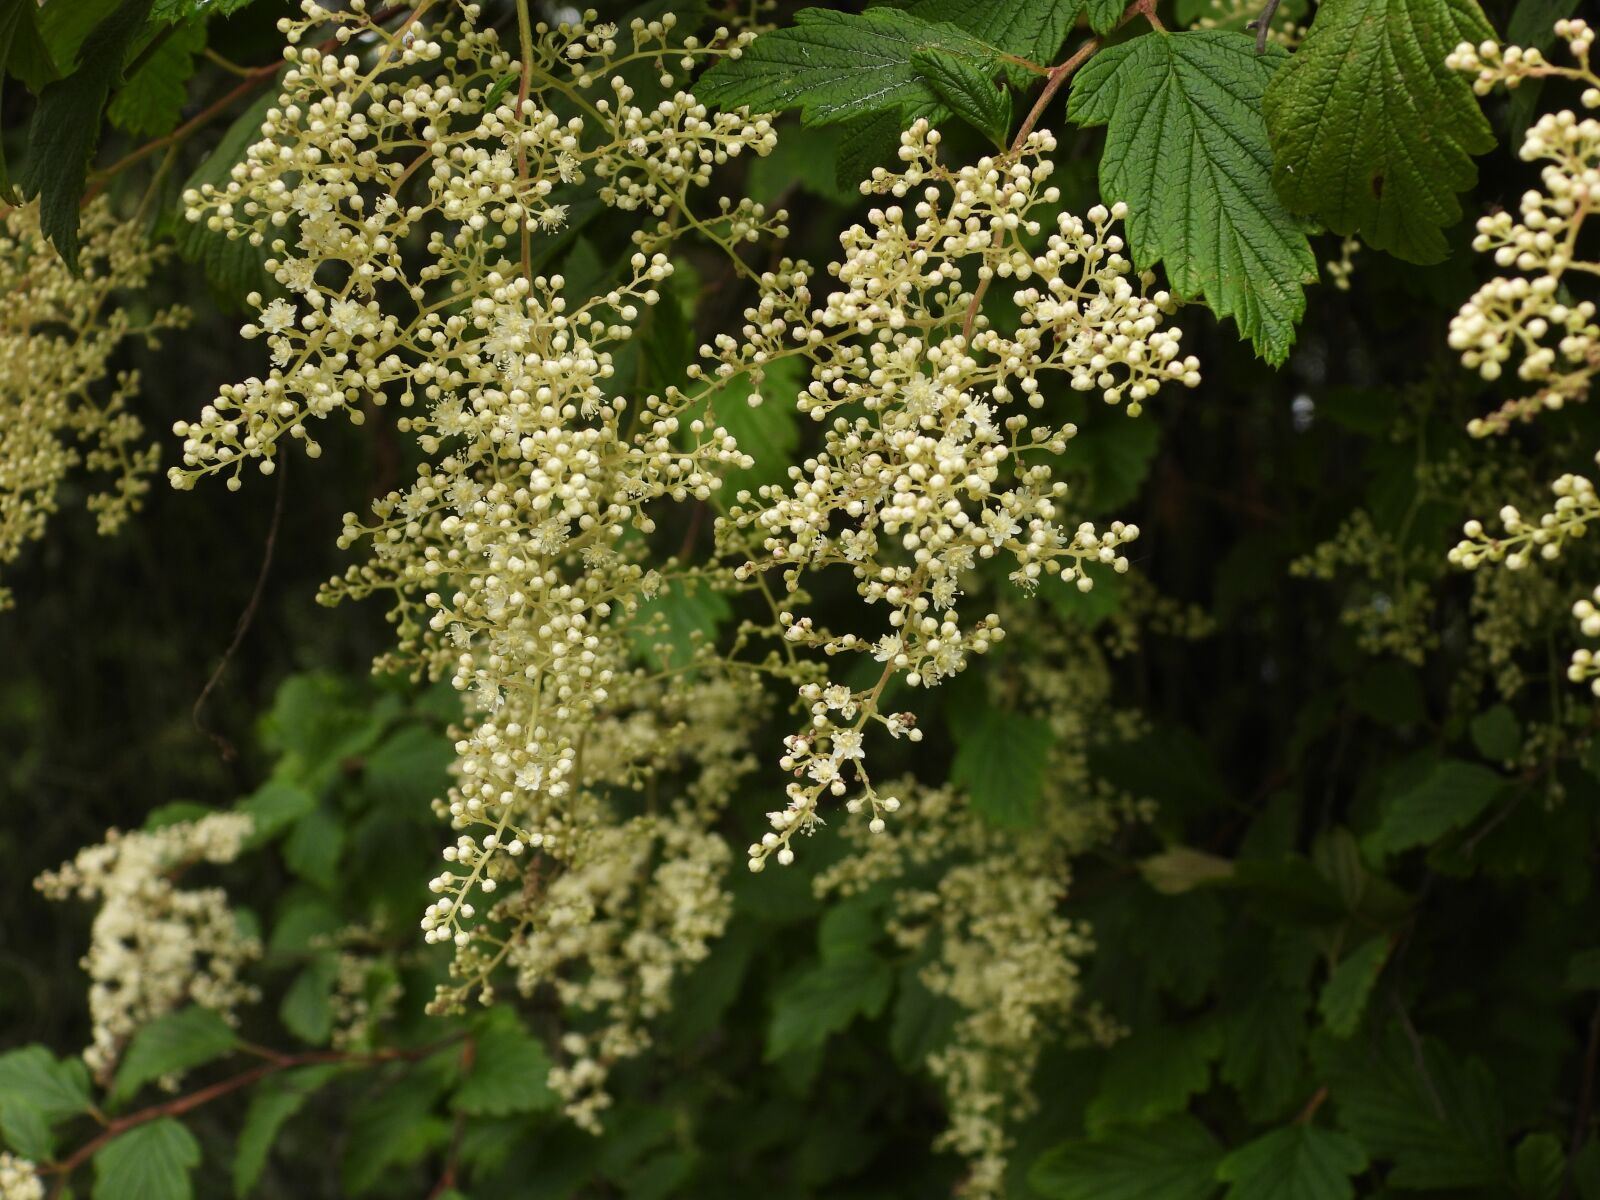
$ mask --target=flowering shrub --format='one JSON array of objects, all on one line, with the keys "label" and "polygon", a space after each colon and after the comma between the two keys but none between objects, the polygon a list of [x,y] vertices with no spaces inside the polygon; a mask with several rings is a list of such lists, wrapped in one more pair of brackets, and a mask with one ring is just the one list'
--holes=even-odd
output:
[{"label": "flowering shrub", "polygon": [[[0,549],[17,648],[0,707],[24,734],[3,775],[22,804],[0,852],[24,887],[3,896],[0,1006],[19,1032],[0,1048],[0,1200],[218,1195],[971,1197],[1162,1198],[1439,1194],[1600,1198],[1592,921],[1600,658],[1591,522],[1597,349],[1590,216],[1600,174],[1590,27],[1541,0],[1293,3],[924,0],[862,9],[761,4],[578,14],[535,0],[49,0],[0,12],[0,65],[31,115],[14,182],[0,158]],[[85,556],[63,507],[80,462],[112,480],[87,506],[112,540]]]}]

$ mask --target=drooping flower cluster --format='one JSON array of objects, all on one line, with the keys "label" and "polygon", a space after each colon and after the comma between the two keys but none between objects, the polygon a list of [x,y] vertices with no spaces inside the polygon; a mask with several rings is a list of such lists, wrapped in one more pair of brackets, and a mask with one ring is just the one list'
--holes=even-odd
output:
[{"label": "drooping flower cluster", "polygon": [[[412,482],[375,502],[372,520],[347,514],[340,545],[365,548],[367,558],[325,589],[324,600],[387,595],[399,643],[377,666],[453,680],[471,711],[456,734],[455,786],[435,806],[454,834],[421,924],[427,941],[455,946],[454,981],[436,997],[436,1012],[494,996],[493,972],[505,968],[527,995],[548,988],[589,1024],[569,1034],[552,1080],[577,1119],[593,1127],[610,1064],[641,1049],[677,969],[700,958],[726,918],[722,843],[708,831],[745,759],[741,735],[758,709],[753,674],[735,676],[700,652],[657,657],[654,646],[677,641],[672,605],[728,583],[728,571],[650,564],[653,501],[709,501],[726,469],[751,465],[725,430],[689,412],[697,401],[664,379],[638,395],[636,331],[673,303],[674,242],[692,235],[724,246],[782,229],[782,218],[746,201],[698,215],[690,203],[718,165],[775,144],[765,118],[710,113],[675,81],[708,55],[737,54],[747,35],[675,36],[673,21],[526,27],[515,61],[470,2],[423,4],[397,29],[377,24],[361,3],[335,13],[307,1],[303,19],[280,23],[290,42],[282,94],[228,185],[188,194],[189,218],[266,247],[283,296],[262,298],[244,336],[265,339],[273,368],[226,389],[178,433],[185,441],[178,487],[219,472],[235,487],[247,461],[269,474],[286,437],[317,453],[316,422],[341,411],[354,421],[391,402],[426,457]],[[600,206],[638,215],[631,252],[580,281],[547,266],[574,212]],[[343,53],[299,48],[311,29],[332,26]],[[727,737],[703,738],[700,721],[716,722]]]},{"label": "drooping flower cluster", "polygon": [[219,813],[146,831],[109,831],[104,843],[86,848],[56,871],[41,874],[35,885],[52,900],[75,898],[99,902],[88,951],[81,963],[92,981],[89,993],[92,1040],[82,1056],[97,1078],[108,1081],[129,1038],[143,1025],[189,1002],[213,1010],[232,1022],[239,1006],[255,1001],[258,992],[240,976],[244,968],[262,955],[259,941],[243,932],[221,888],[178,888],[176,874],[195,863],[228,863],[238,856],[253,826],[250,816]]},{"label": "drooping flower cluster", "polygon": [[[149,243],[142,229],[118,220],[103,197],[87,205],[81,216],[81,274],[71,271],[41,233],[37,203],[9,210],[0,224],[0,565],[14,561],[28,543],[41,537],[47,518],[58,509],[60,487],[76,465],[108,476],[104,489],[87,500],[102,534],[114,532],[141,504],[159,453],[157,447],[143,445],[143,426],[127,406],[141,388],[137,371],[120,372],[107,384],[112,355],[131,337],[154,343],[160,332],[186,324],[187,311],[176,307],[137,318],[126,300],[145,286],[165,252]],[[0,608],[9,606],[11,591],[0,585]]]},{"label": "drooping flower cluster", "polygon": [[[1075,424],[1049,419],[1045,383],[1052,377],[1134,414],[1165,385],[1195,386],[1198,361],[1181,353],[1179,332],[1162,326],[1171,297],[1142,291],[1111,223],[1125,214],[1097,206],[1086,220],[1060,211],[1046,232],[1042,211],[1057,203],[1049,132],[1033,131],[1016,152],[953,169],[938,162],[939,133],[921,120],[902,136],[900,173],[877,169],[862,190],[907,201],[871,210],[867,223],[842,233],[843,258],[828,269],[841,285],[814,307],[807,265],[788,261],[762,279],[763,299],[746,313],[745,342],[720,348],[724,372],[802,347],[813,369],[797,407],[825,428],[823,451],[789,470],[791,484],[742,495],[718,528],[725,553],[746,555],[741,580],[777,569],[789,594],[797,594],[808,570],[847,567],[865,604],[888,610],[873,635],[832,631],[785,607],[778,613],[786,642],[831,656],[869,656],[884,665],[875,683],[862,689],[824,680],[801,687],[810,720],[787,741],[781,765],[793,774],[786,807],[769,814],[772,830],[749,848],[750,869],[792,862],[794,835],[813,831],[824,796],[847,796],[851,812],[870,808],[875,829],[899,800],[878,793],[864,767],[863,736],[879,724],[892,736],[920,737],[913,714],[880,712],[879,699],[892,676],[928,688],[956,674],[1005,635],[997,616],[964,617],[959,603],[981,561],[1000,560],[1011,566],[1010,580],[1027,592],[1051,576],[1087,592],[1095,585],[1091,567],[1125,572],[1136,525],[1070,523],[1055,463],[1077,431]],[[981,290],[994,280],[1011,281],[1020,318],[1014,329],[998,330],[980,310]]]},{"label": "drooping flower cluster", "polygon": [[[1497,264],[1519,273],[1490,281],[1470,299],[1450,325],[1450,345],[1461,353],[1463,363],[1491,381],[1500,378],[1505,365],[1517,358],[1517,376],[1535,390],[1468,424],[1474,437],[1505,433],[1512,425],[1587,399],[1600,369],[1600,329],[1595,302],[1572,294],[1581,276],[1600,273],[1600,263],[1584,258],[1580,241],[1600,188],[1600,120],[1565,110],[1543,115],[1528,132],[1520,152],[1525,161],[1549,160],[1541,172],[1541,187],[1523,194],[1519,221],[1503,211],[1480,219],[1474,248],[1493,252]],[[1550,511],[1530,523],[1513,504],[1500,508],[1501,535],[1488,532],[1477,518],[1466,523],[1463,540],[1450,552],[1451,561],[1471,570],[1488,561],[1517,571],[1535,561],[1554,561],[1600,512],[1592,482],[1569,472],[1550,485],[1557,499]],[[1554,27],[1579,65],[1572,68],[1552,66],[1533,48],[1461,45],[1448,59],[1450,67],[1478,73],[1474,88],[1483,95],[1499,82],[1513,88],[1529,77],[1556,76],[1587,83],[1580,102],[1589,109],[1600,107],[1600,81],[1588,64],[1594,33],[1582,20],[1561,20]],[[1589,678],[1592,654],[1579,649],[1568,673],[1575,682]]]}]

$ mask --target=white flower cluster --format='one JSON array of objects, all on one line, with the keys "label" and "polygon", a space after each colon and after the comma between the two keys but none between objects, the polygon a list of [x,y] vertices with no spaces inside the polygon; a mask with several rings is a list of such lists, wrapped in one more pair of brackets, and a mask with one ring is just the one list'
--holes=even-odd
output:
[{"label": "white flower cluster", "polygon": [[1569,540],[1583,537],[1589,522],[1600,516],[1600,503],[1593,483],[1586,477],[1567,473],[1550,485],[1556,499],[1552,509],[1530,523],[1514,505],[1504,505],[1498,516],[1505,533],[1499,536],[1490,535],[1479,520],[1468,521],[1464,527],[1465,538],[1450,551],[1450,561],[1471,570],[1485,562],[1502,563],[1510,570],[1519,570],[1537,558],[1546,562],[1558,559]]},{"label": "white flower cluster", "polygon": [[6,1152],[0,1152],[0,1200],[45,1200],[46,1191],[33,1163],[25,1159]]},{"label": "white flower cluster", "polygon": [[[156,446],[142,446],[143,426],[126,406],[140,389],[137,372],[120,372],[109,389],[102,389],[113,353],[130,337],[154,343],[159,332],[186,324],[187,311],[175,307],[139,320],[117,298],[142,289],[165,252],[150,245],[140,227],[117,220],[104,197],[89,204],[81,213],[81,274],[71,271],[41,233],[37,202],[9,210],[0,223],[0,566],[15,560],[25,545],[41,536],[66,475],[79,464],[110,477],[105,489],[88,501],[102,534],[115,531],[141,504],[158,455]],[[11,591],[0,585],[0,608],[9,606]]]},{"label": "white flower cluster", "polygon": [[40,875],[35,885],[51,899],[77,898],[99,902],[83,967],[89,975],[92,1041],[82,1056],[97,1078],[108,1081],[129,1038],[142,1026],[188,1002],[210,1009],[232,1022],[238,1006],[257,1000],[257,990],[241,978],[242,969],[261,956],[260,942],[242,932],[221,888],[179,889],[174,878],[184,868],[199,862],[226,863],[235,860],[252,828],[251,818],[243,814],[218,813],[148,831],[109,831],[103,843],[85,849],[58,870]]},{"label": "white flower cluster", "polygon": [[[1600,655],[1589,649],[1581,647],[1573,651],[1567,677],[1574,683],[1589,681],[1591,690],[1600,698]],[[1600,603],[1600,587],[1596,587],[1590,598],[1579,599],[1573,606],[1572,614],[1584,636],[1591,639],[1600,639],[1600,608],[1595,607]]]},{"label": "white flower cluster", "polygon": [[1543,115],[1527,134],[1520,155],[1526,160],[1551,159],[1541,173],[1543,190],[1530,190],[1522,196],[1520,221],[1505,211],[1479,219],[1474,249],[1493,252],[1497,265],[1515,268],[1520,274],[1491,280],[1467,302],[1450,324],[1450,346],[1461,353],[1463,364],[1491,381],[1499,378],[1505,365],[1518,355],[1517,377],[1537,388],[1532,395],[1509,402],[1494,414],[1472,422],[1468,430],[1475,436],[1505,432],[1513,423],[1585,398],[1600,366],[1600,327],[1595,324],[1596,307],[1590,300],[1571,302],[1562,282],[1569,271],[1593,271],[1596,265],[1573,256],[1584,222],[1591,210],[1587,199],[1600,185],[1600,121],[1564,112]]},{"label": "white flower cluster", "polygon": [[[787,742],[782,766],[795,775],[785,808],[769,814],[772,830],[749,848],[750,869],[793,861],[792,837],[815,828],[821,798],[855,792],[846,807],[871,810],[874,829],[897,804],[874,790],[863,764],[862,735],[876,722],[894,736],[920,737],[911,714],[880,712],[878,700],[892,676],[924,688],[950,678],[1005,635],[995,614],[965,620],[958,602],[981,560],[1007,559],[1012,582],[1028,592],[1051,575],[1086,592],[1095,585],[1091,565],[1123,573],[1136,525],[1069,523],[1055,463],[1078,430],[1071,422],[1049,420],[1045,382],[1051,375],[1135,414],[1164,385],[1195,386],[1199,363],[1181,353],[1179,332],[1162,327],[1172,299],[1164,292],[1143,294],[1110,224],[1125,212],[1097,207],[1083,219],[1061,211],[1046,230],[1041,211],[1056,204],[1050,132],[1033,131],[1018,151],[952,170],[938,162],[939,133],[921,120],[902,136],[900,174],[877,169],[862,189],[902,199],[841,234],[843,258],[828,269],[841,285],[813,308],[806,264],[787,262],[763,279],[762,303],[746,312],[745,343],[718,346],[723,371],[766,362],[798,342],[813,368],[797,407],[825,427],[823,450],[789,471],[792,484],[743,494],[718,527],[725,553],[747,555],[738,577],[749,580],[777,567],[792,596],[808,570],[838,565],[851,571],[863,602],[889,610],[877,637],[829,631],[785,608],[779,615],[786,642],[832,655],[870,655],[885,666],[870,688],[811,682],[800,692],[811,720]],[[980,311],[981,290],[995,279],[1015,282],[1016,328],[997,330]]]},{"label": "white flower cluster", "polygon": [[1550,63],[1537,47],[1500,46],[1489,40],[1477,46],[1463,42],[1446,58],[1445,63],[1450,69],[1476,74],[1473,86],[1478,95],[1487,95],[1499,83],[1512,90],[1529,78],[1559,77],[1587,84],[1580,101],[1586,109],[1600,107],[1600,80],[1590,68],[1589,57],[1595,36],[1592,28],[1582,19],[1564,19],[1554,22],[1554,32],[1565,44],[1578,66],[1565,67]]},{"label": "white flower cluster", "polygon": [[[1600,274],[1600,262],[1584,257],[1579,244],[1600,187],[1600,120],[1565,110],[1543,115],[1527,133],[1520,155],[1526,161],[1549,160],[1541,172],[1541,188],[1523,194],[1520,221],[1503,212],[1480,219],[1474,248],[1493,252],[1498,266],[1516,268],[1518,276],[1491,280],[1451,320],[1450,345],[1487,380],[1497,379],[1514,354],[1520,354],[1517,375],[1537,390],[1468,425],[1473,436],[1503,433],[1515,423],[1587,398],[1600,369],[1600,329],[1595,302],[1572,298],[1572,276]],[[1581,538],[1600,510],[1592,481],[1569,472],[1550,485],[1557,499],[1551,510],[1532,523],[1509,503],[1500,510],[1501,535],[1491,535],[1477,518],[1466,522],[1463,540],[1449,552],[1451,561],[1470,570],[1488,561],[1517,571],[1535,561],[1556,561],[1571,540]],[[1448,61],[1456,69],[1479,72],[1475,87],[1483,95],[1499,82],[1513,88],[1529,77],[1557,76],[1588,83],[1581,102],[1588,108],[1600,107],[1600,81],[1588,64],[1595,33],[1581,20],[1561,20],[1554,27],[1579,65],[1575,69],[1553,66],[1535,49],[1459,46]],[[1581,648],[1573,656],[1568,677],[1579,683],[1595,674],[1593,653]],[[1573,609],[1586,635],[1592,628],[1584,599]]]},{"label": "white flower cluster", "polygon": [[[546,886],[566,873],[615,883],[617,857],[604,833],[616,816],[593,794],[614,768],[632,767],[631,788],[653,768],[648,747],[612,761],[599,748],[651,701],[660,716],[684,701],[685,677],[653,687],[634,663],[663,623],[643,607],[657,592],[691,586],[670,564],[664,577],[641,566],[652,500],[709,500],[724,469],[751,464],[724,430],[687,415],[691,401],[676,388],[636,398],[621,393],[616,361],[670,284],[673,239],[695,231],[725,245],[782,222],[747,204],[699,218],[688,202],[720,163],[775,144],[767,119],[709,113],[673,80],[709,54],[736,54],[746,39],[719,29],[708,43],[673,36],[673,18],[633,22],[624,47],[614,26],[529,27],[513,61],[473,4],[450,0],[432,25],[421,21],[426,3],[397,29],[377,24],[361,3],[342,13],[303,3],[304,19],[282,23],[291,43],[281,97],[227,187],[189,194],[189,218],[268,247],[285,297],[262,301],[246,337],[265,336],[275,368],[227,389],[192,422],[179,423],[185,462],[172,478],[182,488],[215,471],[235,482],[246,459],[269,473],[284,435],[316,449],[311,420],[398,400],[399,425],[428,455],[411,485],[376,502],[374,522],[347,515],[341,545],[365,544],[370,557],[325,590],[324,600],[387,593],[400,645],[378,665],[451,678],[478,714],[459,734],[456,787],[436,807],[457,834],[421,924],[429,941],[454,944],[459,985],[441,993],[440,1007],[457,1005],[530,936]],[[591,201],[661,217],[602,284],[569,293],[563,274],[534,272],[534,244]],[[309,29],[331,21],[347,51],[337,55],[297,47]],[[649,108],[634,101],[646,85],[665,93]]]}]

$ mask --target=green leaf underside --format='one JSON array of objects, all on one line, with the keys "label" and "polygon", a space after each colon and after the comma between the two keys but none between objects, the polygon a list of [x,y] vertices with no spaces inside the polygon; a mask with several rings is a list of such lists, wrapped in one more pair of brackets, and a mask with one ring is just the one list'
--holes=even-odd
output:
[{"label": "green leaf underside", "polygon": [[174,1118],[166,1117],[136,1127],[109,1142],[94,1155],[95,1177],[92,1200],[188,1200],[193,1194],[189,1173],[201,1160],[200,1146],[190,1132]]},{"label": "green leaf underside", "polygon": [[1304,232],[1271,188],[1272,159],[1259,102],[1274,69],[1284,60],[1281,51],[1257,56],[1252,38],[1228,31],[1193,31],[1167,35],[1146,35],[1105,49],[1088,61],[1073,83],[1068,116],[1079,124],[1109,126],[1098,178],[1105,199],[1129,204],[1127,227],[1135,261],[1143,269],[1162,263],[1173,291],[1187,298],[1201,297],[1219,316],[1232,317],[1265,360],[1278,365],[1288,356],[1305,303],[1303,285],[1316,279],[1316,261]]},{"label": "green leaf underside", "polygon": [[119,79],[126,53],[143,22],[151,0],[127,0],[84,40],[80,68],[69,77],[50,84],[41,95],[29,130],[27,158],[20,183],[26,195],[39,197],[41,228],[68,266],[76,271],[79,246],[79,207],[85,188],[89,164],[99,140],[101,119],[112,84]]},{"label": "green leaf underside", "polygon": [[927,83],[956,114],[982,132],[999,146],[1005,146],[1011,119],[1011,93],[1002,85],[997,85],[992,75],[968,60],[944,51],[917,51],[912,58],[913,66]]},{"label": "green leaf underside", "polygon": [[1367,1155],[1358,1142],[1344,1134],[1307,1125],[1295,1125],[1269,1133],[1230,1153],[1217,1168],[1216,1178],[1231,1184],[1225,1200],[1348,1200],[1355,1195],[1350,1177],[1366,1169]]},{"label": "green leaf underside", "polygon": [[994,47],[953,25],[923,21],[901,10],[877,8],[858,15],[813,7],[796,13],[794,27],[763,34],[736,60],[724,60],[706,73],[695,87],[702,101],[726,107],[744,105],[756,111],[776,111],[799,107],[805,124],[825,124],[850,120],[882,111],[921,115],[943,108],[939,97],[917,71],[911,59],[919,51],[943,51],[993,73],[1004,61]]},{"label": "green leaf underside", "polygon": [[1443,61],[1457,43],[1493,39],[1494,32],[1474,0],[1324,0],[1305,42],[1269,85],[1264,103],[1275,161],[1273,179],[1279,193],[1293,210],[1313,215],[1338,234],[1359,234],[1367,244],[1420,264],[1440,261],[1448,251],[1442,230],[1462,217],[1456,193],[1471,187],[1477,176],[1472,157],[1493,148],[1494,138],[1465,74],[1448,69]]},{"label": "green leaf underside", "polygon": [[1207,1200],[1216,1192],[1215,1170],[1223,1155],[1220,1147],[1203,1125],[1188,1116],[1178,1116],[1147,1127],[1117,1130],[1098,1140],[1077,1140],[1054,1148],[1037,1160],[1028,1176],[1031,1187],[1050,1200]]}]

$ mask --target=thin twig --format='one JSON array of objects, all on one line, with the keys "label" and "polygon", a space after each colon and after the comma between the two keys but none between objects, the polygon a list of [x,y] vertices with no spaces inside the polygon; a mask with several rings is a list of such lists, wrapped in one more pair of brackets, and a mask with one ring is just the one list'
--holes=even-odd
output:
[{"label": "thin twig", "polygon": [[1280,0],[1267,0],[1260,15],[1246,24],[1245,28],[1255,30],[1256,34],[1256,52],[1258,56],[1264,54],[1267,48],[1271,23],[1275,17],[1280,4]]},{"label": "thin twig", "polygon": [[393,1061],[417,1061],[453,1044],[465,1035],[457,1035],[416,1049],[393,1049],[354,1054],[336,1051],[314,1051],[291,1055],[277,1055],[270,1061],[190,1093],[111,1120],[105,1129],[66,1158],[37,1168],[40,1174],[59,1176],[52,1190],[52,1196],[59,1195],[73,1172],[107,1144],[131,1129],[161,1118],[180,1116],[279,1072],[299,1066],[326,1064],[376,1065]]},{"label": "thin twig", "polygon": [[202,720],[201,713],[210,693],[220,681],[252,623],[264,591],[273,559],[283,511],[286,492],[286,456],[282,456],[276,465],[278,480],[273,511],[256,583],[245,608],[239,618],[231,641],[193,706],[192,719],[194,727],[214,741],[224,761],[231,761],[237,754],[228,738],[206,726]]},{"label": "thin twig", "polygon": [[[104,169],[93,173],[94,183],[84,197],[85,204],[101,191],[109,178],[166,147],[181,142],[229,108],[237,101],[275,77],[284,64],[281,59],[262,66],[247,69],[241,83],[170,133],[146,143]],[[403,11],[406,6],[397,4],[389,6],[372,16],[373,24],[380,24]],[[341,45],[337,38],[328,38],[318,47],[325,52]]]}]

